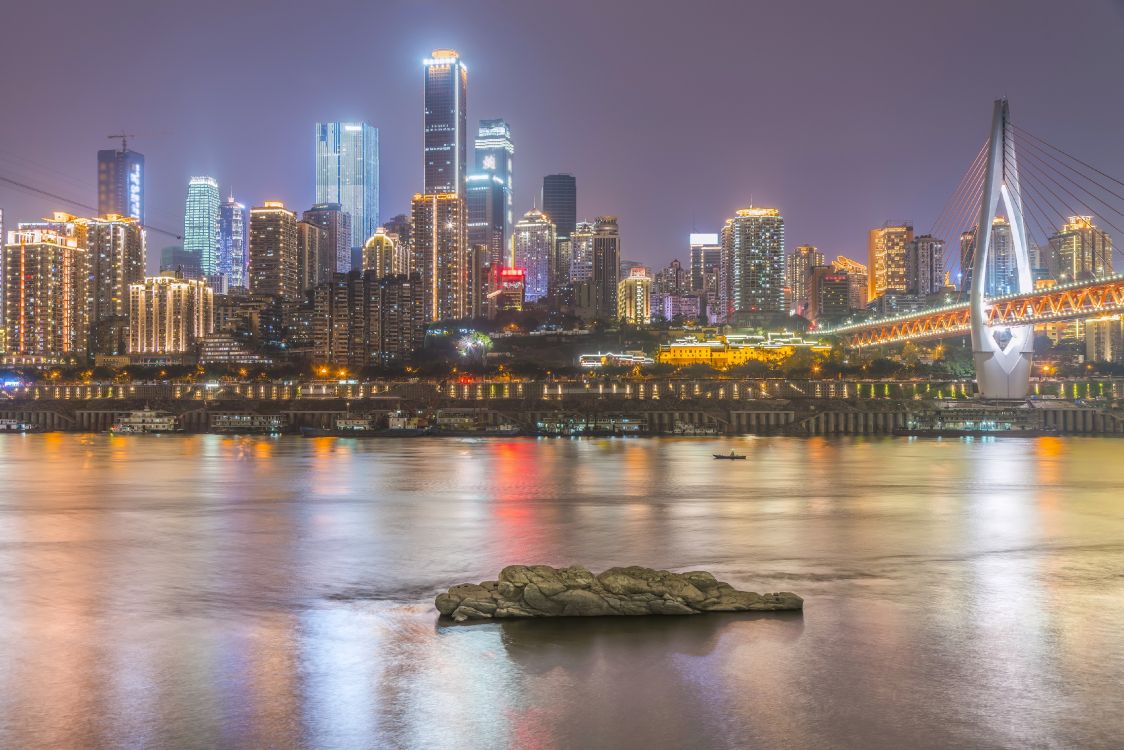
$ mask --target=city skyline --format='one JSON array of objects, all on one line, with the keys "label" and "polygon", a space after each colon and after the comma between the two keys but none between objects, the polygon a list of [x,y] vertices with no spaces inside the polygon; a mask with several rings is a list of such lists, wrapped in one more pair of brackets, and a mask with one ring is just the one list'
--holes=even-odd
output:
[{"label": "city skyline", "polygon": [[[363,53],[363,64],[349,66],[341,84],[306,87],[299,102],[276,101],[267,121],[258,97],[276,89],[268,80],[260,90],[234,98],[235,106],[200,107],[232,117],[221,129],[175,102],[155,108],[120,93],[96,103],[81,127],[17,120],[0,125],[0,140],[22,145],[20,163],[6,162],[6,173],[70,198],[95,201],[90,152],[115,146],[105,135],[126,130],[132,134],[128,147],[146,155],[146,217],[152,226],[174,229],[180,222],[182,196],[177,196],[190,174],[212,174],[251,206],[272,198],[302,208],[313,203],[313,164],[275,158],[278,153],[304,154],[311,124],[326,119],[362,119],[380,129],[383,145],[383,217],[408,212],[410,196],[424,186],[416,155],[420,149],[418,68],[433,47],[455,47],[473,74],[467,122],[500,116],[510,123],[520,142],[520,177],[515,186],[514,215],[532,207],[543,176],[557,172],[573,173],[583,184],[578,216],[613,212],[628,230],[623,252],[652,265],[686,255],[690,231],[717,232],[725,216],[751,203],[778,206],[785,213],[791,245],[812,243],[832,257],[839,254],[863,260],[866,231],[895,215],[914,219],[919,234],[927,232],[965,164],[928,153],[971,153],[985,135],[970,112],[1001,92],[1019,100],[1018,117],[1060,143],[1081,143],[1083,153],[1119,172],[1124,150],[1093,123],[1073,119],[1055,105],[1063,97],[1091,97],[1110,83],[1103,46],[1083,40],[1083,73],[1075,82],[1071,76],[1039,81],[1031,56],[1019,44],[1002,54],[985,48],[983,34],[958,39],[963,50],[949,62],[952,72],[934,82],[922,63],[900,55],[893,75],[917,98],[936,96],[942,104],[926,122],[910,121],[910,132],[901,132],[902,116],[872,93],[880,85],[889,85],[884,56],[905,51],[905,38],[886,51],[853,60],[847,55],[840,75],[855,76],[875,66],[878,74],[844,107],[832,86],[810,63],[791,63],[779,69],[765,86],[779,98],[781,116],[768,123],[738,119],[744,105],[722,101],[729,54],[695,37],[683,41],[708,52],[693,63],[689,54],[677,60],[671,81],[683,83],[689,76],[711,81],[710,110],[727,106],[729,115],[708,118],[704,100],[687,112],[661,112],[653,84],[640,78],[637,91],[601,91],[592,84],[594,63],[611,64],[623,76],[647,56],[592,54],[588,62],[564,58],[551,45],[535,53],[551,63],[541,97],[515,94],[524,80],[525,43],[517,39],[485,44],[479,14],[452,7],[438,22],[409,8],[383,9],[365,19],[401,31],[380,50]],[[897,20],[873,7],[859,19],[843,21],[822,9],[819,17],[797,9],[743,9],[720,3],[703,10],[706,17],[735,19],[752,12],[756,19],[786,27],[796,25],[822,41],[833,22],[876,21],[880,32],[898,30],[907,37],[924,30],[951,38],[969,24],[1001,26],[998,8],[969,8],[966,3],[930,16]],[[1020,17],[1019,38],[1041,33],[1074,34],[1077,28],[1095,34],[1119,15],[1107,4],[1081,6],[1065,25],[1052,24],[1049,10]],[[37,196],[6,190],[0,199],[9,221],[34,221],[54,209],[78,210]],[[284,78],[314,73],[313,55],[286,62],[263,48],[263,65]],[[166,16],[190,26],[198,20],[170,10],[123,14],[122,34]],[[179,84],[182,74],[161,63],[146,72],[146,90]],[[591,9],[581,6],[548,12],[560,30],[578,25]],[[238,12],[221,34],[240,33],[259,44],[249,25],[250,9]],[[3,73],[8,88],[38,98],[33,79],[20,80],[18,72]],[[629,179],[629,175],[663,173],[688,181],[693,190],[686,194],[670,181]],[[586,148],[583,111],[598,112],[598,136]],[[621,30],[628,15],[614,9],[595,35]],[[19,8],[14,19],[32,27],[48,15],[40,9]],[[633,134],[625,124],[638,106],[655,115]],[[516,20],[523,11],[492,4],[485,7]],[[676,129],[700,135],[689,146],[671,136]],[[745,144],[731,159],[718,152],[720,144]],[[115,51],[106,49],[102,65],[124,65]],[[773,42],[765,38],[747,59],[766,55]],[[638,35],[640,41],[666,33],[665,23]],[[232,93],[205,93],[215,105]],[[661,154],[650,168],[643,164],[643,154]],[[824,41],[823,54],[842,50]],[[830,107],[830,122],[814,115]],[[910,173],[927,173],[922,187]],[[1003,70],[969,75],[977,67]],[[357,101],[356,91],[370,91],[366,101]],[[988,35],[987,48],[1004,46]],[[715,40],[729,33],[714,25]],[[78,86],[88,73],[75,69]],[[1010,65],[1011,54],[1026,64]],[[22,40],[10,42],[15,55]]]}]

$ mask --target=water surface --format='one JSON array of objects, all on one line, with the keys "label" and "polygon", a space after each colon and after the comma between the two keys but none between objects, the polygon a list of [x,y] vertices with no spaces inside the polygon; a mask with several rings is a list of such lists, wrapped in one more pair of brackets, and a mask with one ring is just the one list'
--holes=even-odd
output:
[{"label": "water surface", "polygon": [[[0,438],[0,747],[25,748],[742,748],[1122,747],[1124,721],[1124,442],[1104,439],[1052,438],[982,442],[879,439],[367,440],[45,434]],[[628,565],[710,570],[742,589],[795,591],[807,599],[803,615],[540,621],[450,627],[436,620],[431,596],[451,583],[488,579],[509,563]],[[735,447],[749,455],[745,462],[714,462],[709,454]]]}]

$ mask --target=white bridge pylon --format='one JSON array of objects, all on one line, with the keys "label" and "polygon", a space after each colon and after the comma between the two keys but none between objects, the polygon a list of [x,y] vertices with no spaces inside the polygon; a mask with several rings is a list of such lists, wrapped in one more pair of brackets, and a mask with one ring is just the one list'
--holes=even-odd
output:
[{"label": "white bridge pylon", "polygon": [[1003,99],[995,101],[979,218],[976,227],[975,250],[970,298],[971,337],[979,396],[985,399],[1024,399],[1028,394],[1033,355],[1034,334],[1032,325],[1001,326],[991,327],[987,324],[988,304],[984,298],[991,239],[991,229],[998,204],[1001,199],[1010,227],[1014,248],[1019,294],[1033,291],[1026,230],[1008,102]]}]

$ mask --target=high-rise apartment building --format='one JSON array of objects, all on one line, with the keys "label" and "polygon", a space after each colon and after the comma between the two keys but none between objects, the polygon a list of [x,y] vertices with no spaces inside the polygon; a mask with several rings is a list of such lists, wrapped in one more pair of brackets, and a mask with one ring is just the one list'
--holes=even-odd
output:
[{"label": "high-rise apartment building", "polygon": [[944,241],[927,234],[918,236],[908,244],[906,256],[906,294],[924,297],[939,293],[944,287],[945,268],[944,263]]},{"label": "high-rise apartment building", "polygon": [[1060,283],[1089,280],[1113,274],[1113,242],[1111,237],[1095,225],[1091,216],[1070,216],[1057,233],[1050,237],[1055,277]]},{"label": "high-rise apartment building", "polygon": [[475,146],[475,175],[489,175],[499,181],[502,198],[502,221],[503,247],[507,247],[507,241],[512,235],[513,221],[513,173],[514,147],[509,124],[503,119],[480,120]]},{"label": "high-rise apartment building", "polygon": [[343,213],[349,216],[351,231],[346,252],[342,247],[336,259],[336,268],[340,273],[352,269],[352,248],[360,248],[380,225],[379,206],[379,140],[378,129],[364,122],[323,122],[316,124],[316,190],[315,197],[317,205],[338,204]]},{"label": "high-rise apartment building", "polygon": [[591,306],[596,317],[608,320],[617,318],[618,288],[620,277],[620,262],[621,242],[617,216],[596,216],[592,229],[592,272],[590,277],[591,287]]},{"label": "high-rise apartment building", "polygon": [[184,250],[198,258],[201,274],[210,279],[218,275],[220,250],[219,245],[219,223],[220,195],[217,181],[210,177],[199,176],[190,178],[187,194],[184,225]]},{"label": "high-rise apartment building", "polygon": [[1084,320],[1085,349],[1086,361],[1091,362],[1101,362],[1124,363],[1124,316],[1118,315],[1108,315]]},{"label": "high-rise apartment building", "polygon": [[[1018,275],[1011,226],[1005,217],[998,216],[993,219],[988,255],[985,291],[985,296],[991,297],[1004,295],[1018,291]],[[960,262],[961,272],[960,289],[966,292],[971,288],[976,266],[976,230],[974,226],[960,235]]]},{"label": "high-rise apartment building", "polygon": [[252,208],[250,212],[250,237],[249,242],[250,264],[250,289],[253,294],[268,295],[288,301],[297,301],[302,297],[298,277],[298,247],[297,218],[295,213],[285,208],[283,203],[276,201],[265,201],[262,206]]},{"label": "high-rise apartment building", "polygon": [[313,292],[313,355],[316,362],[359,369],[373,365],[383,365],[406,359],[423,344],[424,336],[424,291],[418,274],[378,276],[374,271],[334,274],[332,279],[317,286]]},{"label": "high-rise apartment building", "polygon": [[803,314],[808,320],[819,321],[824,319],[841,318],[852,312],[853,284],[848,274],[829,266],[816,266],[811,269],[806,277],[807,305]]},{"label": "high-rise apartment building", "polygon": [[750,207],[736,211],[735,216],[727,220],[722,232],[723,250],[723,267],[726,321],[732,322],[732,315],[765,312],[769,313],[782,312],[784,307],[785,266],[784,243],[784,220],[778,209]]},{"label": "high-rise apartment building", "polygon": [[635,325],[648,325],[651,321],[652,279],[643,268],[636,267],[631,269],[629,275],[619,281],[617,307],[619,319],[623,322]]},{"label": "high-rise apartment building", "polygon": [[516,223],[514,233],[514,266],[525,271],[525,301],[533,302],[547,297],[551,290],[553,257],[555,250],[555,227],[547,215],[537,209],[532,209],[524,214],[521,220]]},{"label": "high-rise apartment building", "polygon": [[230,286],[244,288],[248,287],[248,240],[246,207],[231,196],[220,205],[219,218],[219,245],[218,274],[226,277]]},{"label": "high-rise apartment building", "polygon": [[93,219],[68,218],[74,222],[79,244],[87,249],[90,275],[89,287],[90,303],[89,320],[91,331],[89,351],[94,354],[123,354],[125,350],[129,307],[129,286],[144,280],[146,259],[145,234],[138,220],[130,217],[111,215]]},{"label": "high-rise apartment building", "polygon": [[453,194],[462,197],[465,187],[467,144],[467,69],[455,50],[437,48],[424,63],[425,73],[424,90],[424,193],[429,194]]},{"label": "high-rise apartment building", "polygon": [[171,272],[148,278],[129,286],[129,352],[136,354],[172,354],[192,352],[203,338],[214,331],[214,299],[212,290],[203,280],[185,279],[180,273]]},{"label": "high-rise apartment building", "polygon": [[414,260],[425,286],[426,320],[430,322],[440,320],[456,320],[468,316],[472,308],[467,240],[466,212],[463,198],[455,193],[415,194],[412,203]]},{"label": "high-rise apartment building", "polygon": [[888,292],[906,293],[906,254],[909,243],[914,239],[912,222],[888,222],[881,227],[870,230],[868,247],[869,259],[869,298],[874,299]]},{"label": "high-rise apartment building", "polygon": [[127,142],[122,138],[122,149],[99,150],[97,155],[98,165],[98,214],[102,216],[109,215],[119,215],[134,218],[143,226],[145,222],[144,177],[144,155],[127,149]]},{"label": "high-rise apartment building", "polygon": [[845,256],[839,255],[832,263],[833,269],[847,275],[850,283],[850,308],[855,309],[864,309],[868,303],[869,281],[869,274],[867,266]]},{"label": "high-rise apartment building", "polygon": [[22,226],[10,232],[2,254],[4,320],[8,355],[28,364],[80,360],[87,354],[89,330],[89,253],[72,227]]},{"label": "high-rise apartment building", "polygon": [[691,233],[689,237],[691,286],[694,291],[703,291],[705,287],[705,277],[708,272],[716,273],[721,266],[722,250],[718,233]]},{"label": "high-rise apartment building", "polygon": [[593,272],[593,249],[594,225],[587,222],[576,223],[570,239],[570,280],[574,282],[591,281]]},{"label": "high-rise apartment building", "polygon": [[329,242],[329,233],[317,224],[302,220],[297,223],[297,272],[299,288],[303,293],[332,278],[336,263],[335,247]]},{"label": "high-rise apartment building", "polygon": [[[346,272],[340,269],[349,268],[352,260],[352,248],[365,242],[365,238],[360,239],[353,229],[352,216],[343,209],[342,203],[317,203],[310,209],[303,212],[301,220],[318,225],[328,233],[328,247],[333,248],[330,273]],[[341,258],[347,258],[347,266],[341,266]]]},{"label": "high-rise apartment building", "polygon": [[385,228],[380,227],[366,242],[363,249],[362,268],[363,272],[373,272],[377,278],[394,275],[406,275],[410,273],[411,266],[408,249],[397,234],[387,232]]},{"label": "high-rise apartment building", "polygon": [[807,285],[807,278],[813,268],[824,265],[824,256],[816,247],[809,245],[799,245],[786,259],[786,289],[787,307],[801,314],[809,301]]}]

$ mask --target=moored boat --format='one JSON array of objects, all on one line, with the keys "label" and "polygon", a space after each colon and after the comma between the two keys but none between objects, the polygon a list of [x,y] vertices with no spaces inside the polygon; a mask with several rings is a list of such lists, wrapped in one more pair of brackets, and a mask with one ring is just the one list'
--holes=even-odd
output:
[{"label": "moored boat", "polygon": [[135,411],[113,423],[110,428],[110,432],[117,434],[157,434],[178,432],[182,430],[175,415],[169,412],[154,410],[147,407],[141,410]]}]

